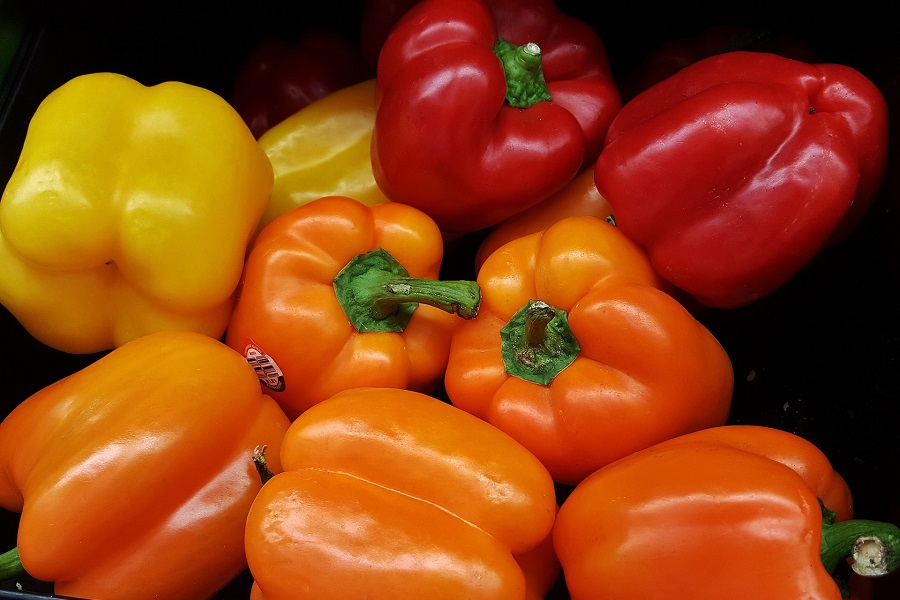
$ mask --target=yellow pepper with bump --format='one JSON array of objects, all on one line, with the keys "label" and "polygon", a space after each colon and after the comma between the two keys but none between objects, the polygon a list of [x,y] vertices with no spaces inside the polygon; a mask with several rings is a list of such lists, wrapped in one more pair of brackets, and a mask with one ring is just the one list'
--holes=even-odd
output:
[{"label": "yellow pepper with bump", "polygon": [[34,337],[49,346],[68,353],[89,353],[112,349],[138,337],[160,330],[191,330],[220,339],[229,319],[247,248],[271,194],[273,183],[272,165],[237,112],[221,96],[203,88],[179,82],[165,82],[150,87],[116,73],[92,73],[69,80],[44,98],[32,117],[17,164],[0,199],[0,302]]},{"label": "yellow pepper with bump", "polygon": [[272,162],[274,173],[274,186],[270,201],[260,222],[260,229],[278,216],[291,209],[325,196],[345,196],[353,198],[367,205],[376,205],[389,200],[376,184],[371,164],[370,147],[375,118],[375,80],[371,79],[335,91],[306,106],[265,132],[258,142]]}]

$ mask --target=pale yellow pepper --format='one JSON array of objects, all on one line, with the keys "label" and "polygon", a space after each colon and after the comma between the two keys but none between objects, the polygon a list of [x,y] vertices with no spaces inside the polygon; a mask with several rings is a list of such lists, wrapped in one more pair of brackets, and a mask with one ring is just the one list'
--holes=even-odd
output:
[{"label": "pale yellow pepper", "polygon": [[260,229],[282,213],[321,197],[335,195],[351,197],[367,205],[379,204],[389,200],[375,183],[371,165],[370,148],[375,116],[375,80],[371,79],[333,92],[308,105],[264,133],[258,142],[271,161],[274,173],[274,186],[270,201],[260,222]]},{"label": "pale yellow pepper", "polygon": [[0,200],[0,301],[34,337],[51,347],[70,353],[88,353],[115,348],[133,339],[158,330],[190,330],[220,338],[229,319],[246,252],[273,189],[273,170],[266,156],[236,111],[223,98],[208,90],[177,81],[148,86],[115,73],[93,73],[73,78],[48,95],[34,113],[16,166]]}]

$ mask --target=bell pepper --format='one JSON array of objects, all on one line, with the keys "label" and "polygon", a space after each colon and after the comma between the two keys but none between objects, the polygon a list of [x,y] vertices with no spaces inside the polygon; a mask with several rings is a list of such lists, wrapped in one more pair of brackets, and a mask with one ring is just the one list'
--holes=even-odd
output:
[{"label": "bell pepper", "polygon": [[443,253],[442,234],[432,219],[414,207],[391,202],[368,206],[350,197],[334,196],[321,198],[293,209],[276,218],[259,233],[247,257],[241,288],[225,337],[226,343],[246,357],[258,372],[263,389],[277,400],[291,419],[342,389],[363,386],[407,388],[427,393],[435,391],[443,375],[453,331],[460,320],[472,318],[478,311],[481,293],[475,281],[438,281]]},{"label": "bell pepper", "polygon": [[205,89],[178,82],[167,82],[149,87],[115,73],[93,73],[73,78],[49,94],[35,110],[17,163],[0,200],[0,301],[36,339],[56,349],[74,354],[105,351],[157,330],[186,329],[220,339],[228,322],[247,247],[265,207],[273,184],[272,166],[236,111],[224,99]]},{"label": "bell pepper", "polygon": [[364,0],[360,17],[360,48],[364,63],[373,69],[377,69],[378,60],[382,46],[393,28],[399,20],[410,8],[422,0]]},{"label": "bell pepper", "polygon": [[323,28],[311,28],[303,31],[291,42],[275,37],[265,38],[256,45],[240,64],[232,85],[231,102],[248,126],[256,138],[286,118],[315,101],[331,93],[369,78],[370,74],[363,64],[359,49],[352,41],[342,34]]},{"label": "bell pepper", "polygon": [[418,207],[434,219],[445,233],[465,233],[486,228],[549,197],[567,184],[584,166],[594,163],[611,120],[621,106],[620,94],[612,77],[604,45],[594,30],[582,21],[561,12],[551,0],[516,2],[473,0],[424,0],[403,13],[382,47],[377,70],[377,109],[371,150],[374,178],[389,199]]},{"label": "bell pepper", "polygon": [[599,194],[594,181],[594,169],[592,165],[585,169],[560,191],[536,205],[506,219],[491,229],[478,245],[475,259],[477,271],[489,255],[505,243],[522,236],[542,231],[557,221],[567,217],[588,215],[604,219],[612,218],[612,210],[608,202]]},{"label": "bell pepper", "polygon": [[281,471],[277,453],[290,421],[273,400],[261,393],[254,371],[240,355],[217,340],[193,331],[155,332],[121,346],[74,373],[26,398],[0,424],[0,506],[20,513],[17,548],[0,560],[6,567],[17,555],[21,565],[33,578],[54,583],[55,594],[67,597],[135,600],[157,598],[193,600],[210,597],[246,568],[243,540],[244,526],[252,502],[263,484],[253,462],[254,447],[266,445],[273,455],[270,470]]},{"label": "bell pepper", "polygon": [[721,23],[706,28],[693,35],[668,39],[645,55],[634,70],[628,74],[621,86],[623,96],[626,102],[645,89],[675,73],[686,66],[713,55],[738,50],[773,53],[804,62],[821,62],[818,52],[803,40],[791,32],[766,30],[743,25]]},{"label": "bell pepper", "polygon": [[733,373],[730,358],[714,336],[665,290],[665,284],[654,272],[644,252],[614,226],[595,216],[575,216],[561,219],[543,231],[517,238],[500,247],[485,260],[476,278],[483,294],[480,312],[474,319],[460,323],[453,335],[444,383],[448,399],[456,406],[487,421],[514,437],[542,461],[557,482],[572,485],[610,462],[665,439],[705,427],[725,424],[733,390]]},{"label": "bell pepper", "polygon": [[370,156],[370,146],[375,117],[375,79],[370,79],[334,92],[308,105],[271,128],[259,140],[259,144],[269,158],[274,172],[274,185],[270,199],[259,224],[259,230],[281,214],[293,208],[324,196],[340,195],[347,196],[369,205],[381,203],[389,200],[375,183]]},{"label": "bell pepper", "polygon": [[877,87],[858,70],[839,64],[810,64],[767,53],[738,51],[721,54],[694,63],[635,97],[616,115],[595,169],[595,183],[612,207],[618,228],[646,249],[657,272],[705,306],[732,309],[749,304],[780,288],[825,248],[846,237],[862,219],[882,185],[887,160],[888,120],[886,101]]},{"label": "bell pepper", "polygon": [[556,584],[561,574],[561,566],[553,546],[552,530],[539,545],[532,549],[514,556],[525,577],[525,600],[545,600],[550,592]]},{"label": "bell pepper", "polygon": [[[601,469],[579,483],[561,505],[552,535],[572,600],[661,600],[676,597],[697,600],[760,600],[840,600],[849,575],[854,578],[884,575],[900,566],[900,530],[893,524],[852,519],[852,496],[844,479],[834,471],[824,453],[806,439],[785,431],[753,425],[727,425],[684,435],[637,452]],[[846,573],[848,558],[854,574]]]},{"label": "bell pepper", "polygon": [[246,529],[246,553],[255,588],[251,597],[258,600],[359,598],[394,600],[402,598],[521,600],[542,597],[549,588],[526,591],[528,579],[516,557],[531,554],[524,564],[545,552],[558,506],[550,474],[531,453],[498,429],[429,395],[396,388],[356,388],[342,391],[306,411],[291,424],[280,447],[283,472],[267,480],[249,511]]}]

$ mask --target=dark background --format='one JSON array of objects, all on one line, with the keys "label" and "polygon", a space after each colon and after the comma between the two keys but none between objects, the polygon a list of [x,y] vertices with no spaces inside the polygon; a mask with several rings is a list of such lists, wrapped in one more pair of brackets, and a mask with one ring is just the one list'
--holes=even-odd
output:
[{"label": "dark background", "polygon": [[[900,421],[900,275],[897,228],[898,154],[894,151],[883,191],[857,231],[827,251],[776,293],[748,307],[729,311],[707,311],[698,315],[728,350],[736,370],[732,422],[775,426],[802,435],[822,448],[854,491],[856,517],[900,522],[900,449],[897,432]],[[32,113],[46,95],[73,76],[96,71],[115,71],[149,85],[170,79],[204,86],[227,98],[239,63],[262,37],[273,36],[290,40],[306,27],[323,25],[356,37],[363,2],[180,3],[94,3],[78,6],[57,2],[35,2],[26,4],[0,3],[0,17],[22,23],[22,42],[0,91],[0,180],[6,181],[14,166]],[[560,1],[561,9],[592,24],[605,42],[616,78],[627,78],[646,54],[668,39],[695,35],[707,26],[726,23],[761,27],[800,36],[826,60],[856,67],[882,88],[893,112],[900,100],[900,42],[892,29],[896,10],[882,3],[860,2],[834,7],[787,2],[737,3],[589,3]],[[97,359],[97,355],[75,356],[54,351],[33,340],[5,310],[0,309],[0,337],[4,377],[0,380],[0,418],[30,394]],[[0,513],[0,551],[15,544],[16,514]],[[876,581],[876,600],[900,599],[899,575]],[[245,573],[218,597],[246,599],[251,578]],[[465,271],[479,239],[477,233],[463,241],[456,268]],[[48,593],[50,588],[36,581],[29,591]],[[0,598],[33,596],[0,590]],[[896,125],[892,123],[892,149],[896,148]],[[566,597],[561,585],[553,597]]]}]

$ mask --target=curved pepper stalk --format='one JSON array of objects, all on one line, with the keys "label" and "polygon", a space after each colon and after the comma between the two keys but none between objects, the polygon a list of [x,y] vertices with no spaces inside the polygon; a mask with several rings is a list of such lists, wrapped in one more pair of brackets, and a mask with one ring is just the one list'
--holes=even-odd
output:
[{"label": "curved pepper stalk", "polygon": [[892,573],[900,569],[900,528],[891,523],[862,519],[854,519],[836,522],[837,513],[829,509],[819,500],[823,515],[822,542],[820,553],[825,570],[831,573],[842,592],[847,589],[847,582],[839,568],[850,558],[849,566],[852,572],[864,577],[878,577]]},{"label": "curved pepper stalk", "polygon": [[542,385],[547,385],[563,370],[573,362],[580,352],[580,347],[568,324],[566,313],[540,300],[530,300],[501,330],[501,347],[505,365],[508,373],[525,380]]},{"label": "curved pepper stalk", "polygon": [[18,549],[19,548],[15,547],[3,553],[0,557],[0,581],[11,579],[24,575],[26,572],[21,562]]},{"label": "curved pepper stalk", "polygon": [[409,277],[408,271],[392,256],[382,248],[378,248],[356,256],[334,277],[335,293],[345,313],[358,332],[402,332],[420,303],[430,305],[465,319],[475,318],[480,304],[480,290],[477,282],[464,280],[446,281]]}]

